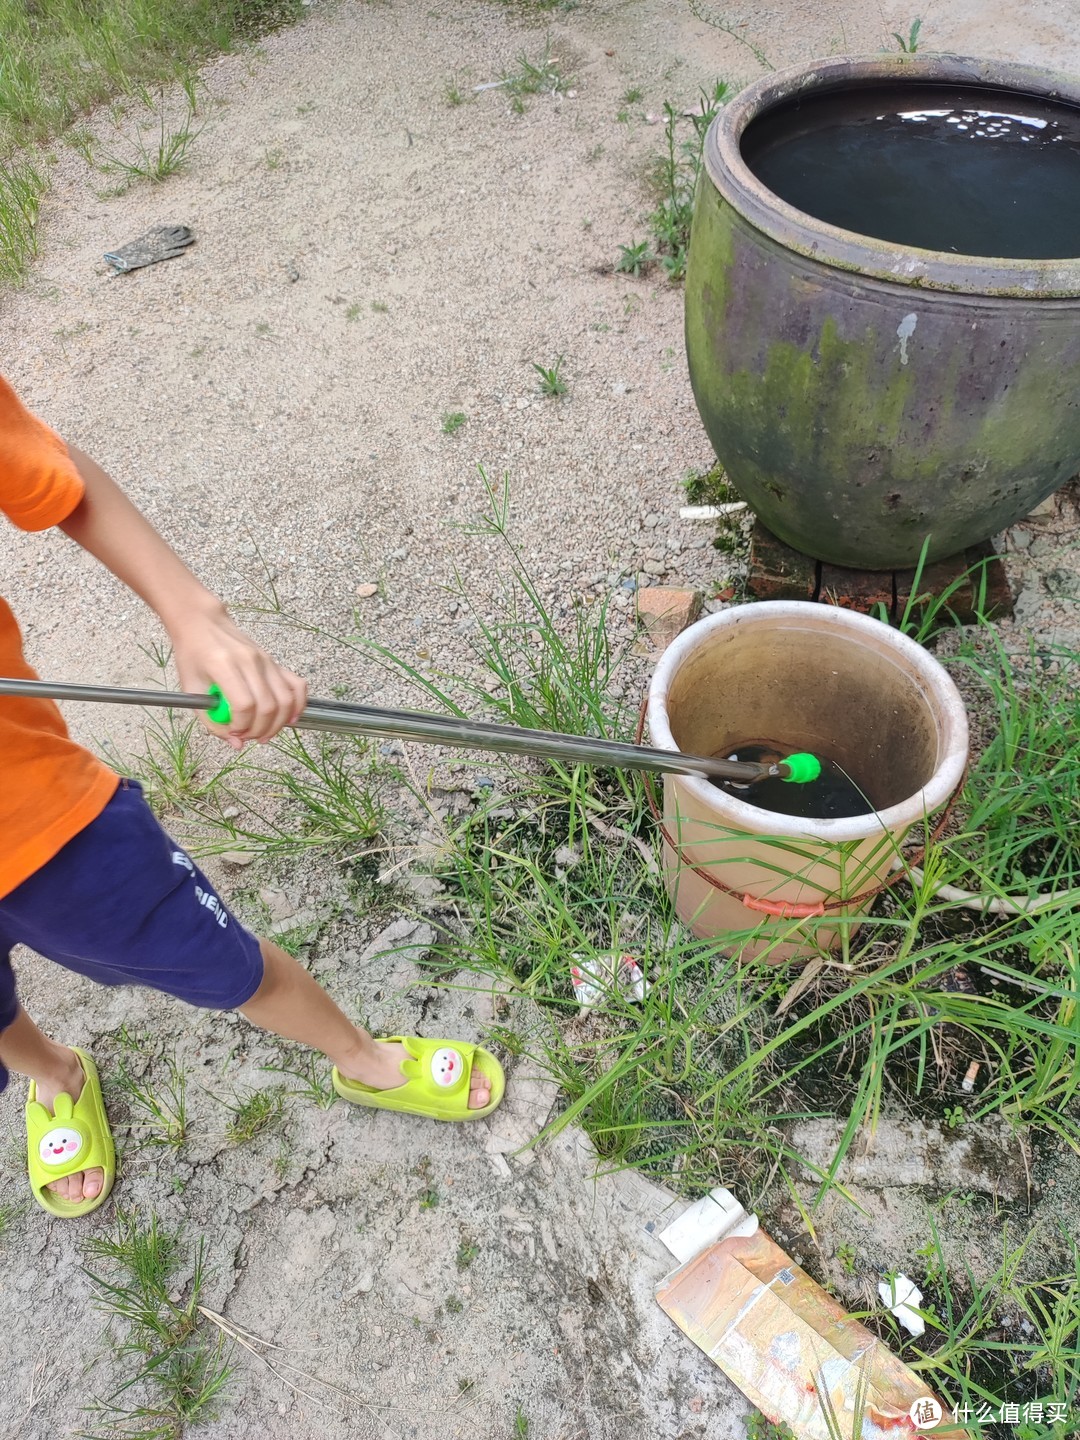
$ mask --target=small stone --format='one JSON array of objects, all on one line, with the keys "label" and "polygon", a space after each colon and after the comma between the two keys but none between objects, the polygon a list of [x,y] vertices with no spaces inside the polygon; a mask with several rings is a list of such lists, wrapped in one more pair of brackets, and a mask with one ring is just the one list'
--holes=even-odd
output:
[{"label": "small stone", "polygon": [[699,1394],[689,1399],[688,1406],[689,1411],[694,1414],[700,1414],[703,1408],[704,1400]]},{"label": "small stone", "polygon": [[265,888],[259,890],[259,898],[266,907],[271,920],[277,922],[290,918],[296,913],[296,908],[285,892],[279,889]]},{"label": "small stone", "polygon": [[684,629],[696,619],[701,610],[702,594],[697,591],[667,587],[645,587],[638,592],[637,603],[638,617],[650,639],[660,648],[664,648]]},{"label": "small stone", "polygon": [[224,819],[229,820],[234,819],[239,817],[241,812],[238,806],[231,806],[224,809],[222,813]]},{"label": "small stone", "polygon": [[651,529],[656,527],[661,522],[661,516],[657,513],[651,512],[644,517],[644,522],[645,527]]},{"label": "small stone", "polygon": [[356,586],[355,593],[358,598],[365,599],[375,596],[378,592],[378,585],[370,582],[365,582]]},{"label": "small stone", "polygon": [[1020,550],[1027,550],[1032,544],[1033,537],[1029,531],[1019,528],[1015,528],[1009,532],[1009,537],[1015,549]]},{"label": "small stone", "polygon": [[645,560],[642,567],[643,571],[648,575],[657,577],[663,575],[667,568],[665,562],[650,557]]},{"label": "small stone", "polygon": [[235,866],[242,867],[250,865],[256,858],[256,851],[233,850],[222,853],[221,858],[225,863]]}]

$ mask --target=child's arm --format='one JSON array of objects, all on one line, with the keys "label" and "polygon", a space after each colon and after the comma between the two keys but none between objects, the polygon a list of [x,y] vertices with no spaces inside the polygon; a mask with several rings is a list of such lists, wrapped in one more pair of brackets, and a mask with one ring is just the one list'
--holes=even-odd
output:
[{"label": "child's arm", "polygon": [[169,634],[182,688],[205,693],[213,682],[229,699],[232,713],[228,739],[237,749],[246,740],[267,740],[297,717],[308,699],[305,681],[278,665],[232,622],[222,602],[202,585],[105,472],[88,456],[69,444],[68,451],[85,484],[85,498],[59,527],[116,575],[157,613]]}]

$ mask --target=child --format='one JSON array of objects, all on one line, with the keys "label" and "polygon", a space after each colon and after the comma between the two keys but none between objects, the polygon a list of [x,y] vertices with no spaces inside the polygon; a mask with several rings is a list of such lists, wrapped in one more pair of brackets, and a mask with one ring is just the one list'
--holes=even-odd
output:
[{"label": "child", "polygon": [[[124,780],[71,740],[56,707],[48,700],[0,698],[0,1090],[10,1069],[28,1077],[28,1164],[33,1195],[52,1215],[86,1215],[105,1201],[115,1176],[115,1156],[96,1069],[89,1055],[45,1036],[17,1002],[10,955],[17,942],[99,983],[150,986],[207,1009],[237,1009],[258,1026],[322,1050],[332,1061],[334,1087],[347,1101],[443,1119],[474,1119],[490,1113],[503,1098],[503,1072],[490,1052],[464,1043],[398,1037],[376,1040],[353,1024],[303,968],[279,947],[246,931],[216,895],[209,881],[158,825],[135,782]],[[182,688],[205,693],[216,682],[231,703],[232,718],[226,727],[209,726],[239,750],[246,741],[267,741],[298,717],[306,702],[306,683],[274,662],[233,624],[221,602],[201,585],[105,473],[26,411],[8,384],[0,377],[0,511],[27,532],[57,526],[108,568],[156,611],[168,632]],[[0,598],[0,676],[31,678],[14,615]]]}]

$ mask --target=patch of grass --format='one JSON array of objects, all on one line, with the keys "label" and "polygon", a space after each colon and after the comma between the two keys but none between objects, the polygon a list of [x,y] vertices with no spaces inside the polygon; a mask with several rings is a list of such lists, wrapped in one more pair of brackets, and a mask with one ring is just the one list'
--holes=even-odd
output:
[{"label": "patch of grass", "polygon": [[465,413],[458,411],[453,412],[445,412],[441,419],[441,428],[443,433],[449,435],[455,435],[467,422],[467,417]]},{"label": "patch of grass", "polygon": [[966,888],[994,898],[1009,895],[1031,900],[1043,892],[1078,891],[1073,903],[1080,899],[1080,834],[1075,823],[1080,806],[1080,714],[1075,699],[1080,682],[1080,653],[1030,643],[1026,654],[1011,654],[993,629],[984,626],[971,641],[964,643],[950,665],[974,678],[978,692],[975,713],[991,718],[989,738],[971,768],[959,806],[963,831],[948,844],[967,864]]},{"label": "patch of grass", "polygon": [[279,1120],[283,1112],[284,1091],[279,1087],[252,1091],[242,1097],[237,1097],[235,1104],[226,1104],[233,1116],[226,1129],[227,1138],[234,1144],[238,1145],[247,1143],[266,1130]]},{"label": "patch of grass", "polygon": [[433,1187],[429,1186],[418,1192],[417,1198],[420,1210],[428,1210],[437,1208],[440,1202],[440,1196],[438,1190]]},{"label": "patch of grass", "polygon": [[453,1315],[457,1315],[462,1313],[464,1309],[464,1302],[457,1295],[451,1294],[444,1303],[444,1307],[447,1313]]},{"label": "patch of grass", "polygon": [[[205,1278],[204,1246],[201,1239],[190,1254],[185,1254],[178,1231],[167,1230],[153,1213],[144,1225],[136,1213],[117,1209],[115,1235],[107,1238],[93,1237],[84,1242],[84,1253],[89,1263],[83,1270],[92,1284],[96,1304],[109,1318],[118,1320],[126,1331],[117,1346],[118,1357],[132,1366],[132,1372],[107,1399],[95,1401],[85,1412],[106,1429],[83,1432],[91,1440],[152,1440],[179,1440],[187,1428],[212,1419],[231,1371],[219,1333],[209,1334],[200,1325],[200,1297]],[[191,1280],[184,1286],[176,1285],[175,1276],[191,1266]]]},{"label": "patch of grass", "polygon": [[155,87],[189,79],[202,61],[298,19],[305,12],[301,0],[188,0],[182,5],[159,0],[99,0],[92,6],[69,0],[53,0],[47,4],[27,4],[22,0],[0,0],[0,31],[4,46],[3,84],[0,88],[0,154],[16,145],[39,143],[66,130],[91,109],[113,96],[136,94],[140,87]]},{"label": "patch of grass", "polygon": [[106,149],[84,131],[73,141],[87,162],[103,173],[118,178],[110,194],[120,194],[139,180],[160,183],[183,168],[188,158],[188,151],[200,132],[192,126],[196,112],[193,100],[188,100],[186,113],[180,117],[171,117],[163,91],[155,101],[147,93],[142,97],[150,118],[136,123],[134,134],[118,149]]},{"label": "patch of grass", "polygon": [[469,97],[455,80],[447,83],[444,89],[444,98],[448,106],[452,108],[460,107],[466,103]]},{"label": "patch of grass", "polygon": [[233,849],[239,843],[271,855],[286,855],[327,848],[347,863],[365,854],[379,834],[386,815],[383,793],[398,772],[381,759],[374,744],[358,736],[286,731],[262,750],[258,759],[239,758],[235,776],[243,786],[243,813],[227,817],[216,805],[194,807],[201,821],[221,838],[203,840],[203,853]]},{"label": "patch of grass", "polygon": [[330,1072],[323,1058],[314,1052],[306,1050],[297,1052],[296,1064],[270,1064],[261,1067],[263,1071],[291,1078],[297,1082],[297,1088],[282,1087],[284,1094],[310,1101],[322,1109],[327,1109],[334,1104],[337,1097],[332,1082]]},{"label": "patch of grass", "polygon": [[526,97],[543,94],[554,95],[564,90],[570,83],[569,78],[560,72],[558,57],[553,54],[550,39],[545,42],[544,51],[533,61],[523,50],[515,61],[515,68],[501,76],[504,90],[510,96],[516,113],[524,113]]},{"label": "patch of grass", "polygon": [[374,299],[371,303],[371,309],[374,313],[383,314],[388,313],[389,309],[389,305],[382,301]]},{"label": "patch of grass", "polygon": [[118,1062],[114,1075],[114,1084],[129,1106],[133,1123],[145,1127],[147,1133],[141,1143],[157,1147],[180,1148],[187,1134],[186,1092],[187,1076],[173,1055],[165,1055],[160,1062],[166,1072],[152,1083],[146,1076],[137,1077],[123,1058]]},{"label": "patch of grass", "polygon": [[528,1440],[530,1423],[524,1411],[519,1407],[517,1407],[514,1420],[513,1436],[515,1440]]},{"label": "patch of grass", "polygon": [[[1075,1434],[1074,1414],[1080,1401],[1080,1251],[1072,1237],[1066,1237],[1070,1262],[1063,1269],[1041,1280],[1021,1279],[1021,1265],[1037,1234],[1034,1230],[1020,1245],[1011,1245],[1007,1228],[1001,1243],[1001,1262],[987,1280],[979,1280],[965,1262],[960,1278],[951,1278],[935,1221],[930,1217],[933,1281],[920,1309],[928,1328],[923,1339],[903,1342],[903,1358],[941,1397],[957,1407],[959,1420],[1000,1426],[999,1434],[1016,1433],[1002,1414],[1003,1404],[1027,1406],[1034,1402],[1043,1404],[1042,1425],[1030,1432],[1044,1440]],[[901,1343],[900,1325],[887,1314],[882,1321],[894,1331],[894,1344]]]},{"label": "patch of grass", "polygon": [[358,319],[362,308],[358,301],[350,304],[346,307],[345,314],[346,321],[352,322]]},{"label": "patch of grass", "polygon": [[557,398],[565,395],[568,391],[568,382],[562,372],[563,357],[559,356],[553,366],[546,367],[532,361],[532,367],[539,377],[538,388],[542,394],[549,398]]},{"label": "patch of grass", "polygon": [[634,85],[626,90],[621,98],[624,105],[630,105],[638,102],[643,98],[644,92],[640,86]]},{"label": "patch of grass", "polygon": [[24,277],[31,262],[38,253],[38,221],[41,199],[47,187],[47,181],[43,173],[30,158],[23,156],[0,165],[0,282],[15,284]]}]

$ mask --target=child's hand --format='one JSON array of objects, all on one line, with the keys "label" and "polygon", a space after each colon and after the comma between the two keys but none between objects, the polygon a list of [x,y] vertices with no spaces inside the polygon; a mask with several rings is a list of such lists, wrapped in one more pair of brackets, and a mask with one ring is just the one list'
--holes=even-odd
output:
[{"label": "child's hand", "polygon": [[[207,614],[198,614],[171,632],[174,656],[182,689],[205,694],[213,684],[218,686],[230,704],[231,718],[223,737],[238,751],[247,740],[265,742],[296,720],[308,701],[306,681],[280,666],[239,629],[222,607]],[[205,721],[212,734],[223,735],[223,727]]]}]

